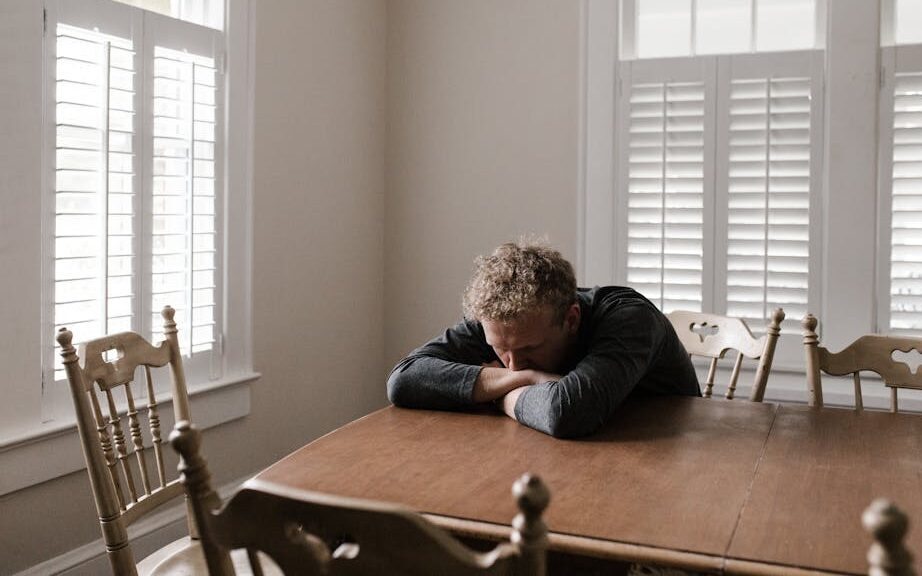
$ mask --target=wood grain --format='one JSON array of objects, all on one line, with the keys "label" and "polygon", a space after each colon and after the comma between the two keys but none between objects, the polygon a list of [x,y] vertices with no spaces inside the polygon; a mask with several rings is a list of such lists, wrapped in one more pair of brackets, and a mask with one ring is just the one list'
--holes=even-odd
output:
[{"label": "wood grain", "polygon": [[591,437],[574,441],[558,440],[528,429],[497,413],[456,413],[407,410],[389,407],[362,418],[310,444],[261,473],[257,478],[297,488],[400,503],[425,513],[506,525],[516,512],[507,494],[510,483],[525,471],[541,475],[554,496],[544,518],[553,533],[710,555],[722,556],[727,549],[776,409],[774,405],[724,402],[697,398],[651,398],[625,403],[606,428]]},{"label": "wood grain", "polygon": [[[742,513],[738,530],[729,549],[729,556],[739,559],[815,568],[862,575],[867,572],[866,555],[872,540],[860,525],[861,514],[874,498],[885,497],[896,503],[913,519],[922,519],[922,419],[917,415],[835,409],[820,409],[797,406],[781,406],[753,482],[751,497]],[[922,550],[922,530],[911,528],[907,538],[908,547],[918,553]]]}]

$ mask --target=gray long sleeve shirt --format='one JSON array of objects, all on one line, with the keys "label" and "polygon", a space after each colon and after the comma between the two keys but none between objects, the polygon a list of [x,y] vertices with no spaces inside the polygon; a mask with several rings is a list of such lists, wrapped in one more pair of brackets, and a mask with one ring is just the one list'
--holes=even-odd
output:
[{"label": "gray long sleeve shirt", "polygon": [[[516,402],[515,418],[523,424],[556,437],[574,437],[589,434],[600,428],[628,395],[701,395],[696,374],[685,350],[668,320],[655,306],[633,289],[613,286],[578,290],[581,318],[576,344],[561,371],[562,379],[527,387]],[[397,364],[388,378],[387,388],[389,400],[399,407],[452,410],[475,406],[472,396],[474,384],[483,364],[497,361],[498,357],[487,343],[482,326],[478,321],[464,320],[416,350]]]}]

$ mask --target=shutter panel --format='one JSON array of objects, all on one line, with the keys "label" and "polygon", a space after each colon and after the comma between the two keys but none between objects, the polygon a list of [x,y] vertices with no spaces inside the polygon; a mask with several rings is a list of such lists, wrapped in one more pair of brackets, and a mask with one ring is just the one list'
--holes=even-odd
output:
[{"label": "shutter panel", "polygon": [[[135,73],[132,41],[64,24],[56,26],[55,128],[54,321],[56,327],[67,326],[82,340],[131,329],[134,304],[135,241],[134,178],[135,166],[133,145]],[[55,380],[64,378],[59,354],[55,353]]]},{"label": "shutter panel", "polygon": [[891,200],[890,214],[891,224],[890,263],[890,329],[897,331],[922,331],[922,73],[898,73],[894,75],[893,90]]},{"label": "shutter panel", "polygon": [[215,341],[217,236],[215,171],[217,73],[214,59],[182,51],[154,46],[152,202],[151,325],[155,334],[159,334],[162,323],[159,312],[166,303],[176,308],[176,323],[190,328],[179,334],[182,351],[187,355],[211,350]]},{"label": "shutter panel", "polygon": [[705,84],[701,82],[658,82],[633,84],[630,88],[627,146],[627,248],[626,275],[628,284],[647,296],[665,312],[677,309],[701,311],[703,302],[705,120]]},{"label": "shutter panel", "polygon": [[806,313],[809,293],[811,159],[811,79],[807,77],[770,78],[730,80],[728,112],[727,155],[727,211],[726,314],[753,320],[753,326],[762,326],[774,308],[783,307],[789,317],[800,318]]}]

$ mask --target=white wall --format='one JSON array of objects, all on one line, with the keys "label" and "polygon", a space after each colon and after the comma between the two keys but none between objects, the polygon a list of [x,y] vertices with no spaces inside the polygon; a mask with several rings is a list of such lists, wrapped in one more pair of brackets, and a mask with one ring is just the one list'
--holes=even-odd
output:
[{"label": "white wall", "polygon": [[[264,377],[252,386],[251,416],[206,432],[205,447],[218,484],[255,472],[318,435],[384,404],[383,319],[383,201],[385,176],[386,0],[276,0],[257,2],[255,111],[254,254],[254,364]],[[0,497],[0,574],[11,574],[100,538],[86,473],[80,472]],[[38,159],[30,156],[18,163],[3,161],[22,173],[2,174],[4,197],[17,186],[20,176],[39,169]],[[0,137],[35,142],[25,115],[5,127]],[[40,15],[40,0],[18,0],[0,7],[0,23],[19,9]],[[11,332],[36,329],[30,320],[3,326]],[[3,319],[22,317],[4,303]],[[1,246],[7,273],[14,263],[4,259],[13,250]],[[39,41],[25,46],[42,49]]]},{"label": "white wall", "polygon": [[386,207],[385,292],[385,355],[390,363],[461,317],[460,296],[471,272],[474,257],[524,233],[543,234],[575,263],[577,234],[577,156],[579,87],[579,3],[556,0],[391,0],[388,5],[388,182]]},{"label": "white wall", "polygon": [[384,404],[383,332],[383,210],[385,162],[385,96],[386,4],[384,0],[282,0],[258,3],[256,61],[254,314],[255,336],[255,367],[264,377],[254,388],[252,411],[260,417],[249,425],[241,447],[253,461],[268,463],[310,439]]}]

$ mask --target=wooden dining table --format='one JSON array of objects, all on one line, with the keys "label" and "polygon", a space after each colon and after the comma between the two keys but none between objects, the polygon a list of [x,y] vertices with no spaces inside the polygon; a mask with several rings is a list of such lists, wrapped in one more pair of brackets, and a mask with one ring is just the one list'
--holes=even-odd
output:
[{"label": "wooden dining table", "polygon": [[[865,574],[871,537],[861,528],[861,514],[875,497],[890,498],[918,523],[922,521],[922,416],[684,397],[632,399],[623,405],[600,432],[577,440],[558,440],[527,428],[497,412],[438,412],[388,407],[369,414],[310,443],[258,474],[259,479],[302,489],[399,503],[426,514],[432,521],[459,534],[488,540],[506,538],[516,509],[509,490],[514,480],[526,471],[539,475],[551,490],[551,503],[545,514],[551,550],[570,555],[736,574]],[[907,545],[922,555],[922,529],[909,530]]]}]

